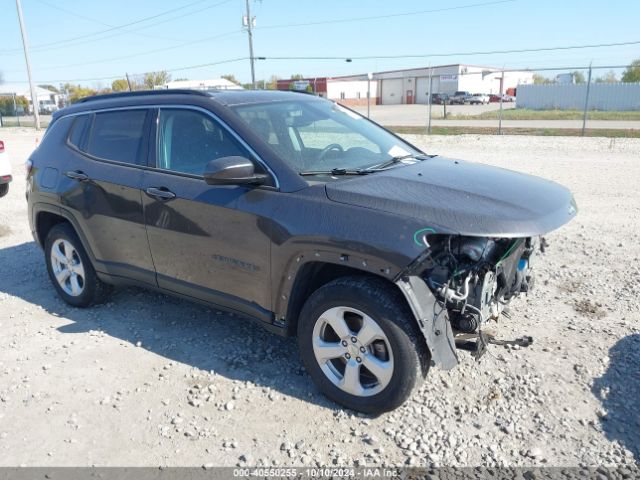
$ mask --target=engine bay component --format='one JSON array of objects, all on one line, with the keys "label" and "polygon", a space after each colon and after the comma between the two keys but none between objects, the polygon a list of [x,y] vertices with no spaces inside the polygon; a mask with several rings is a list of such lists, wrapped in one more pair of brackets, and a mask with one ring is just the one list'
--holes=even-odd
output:
[{"label": "engine bay component", "polygon": [[483,343],[480,334],[482,328],[488,321],[497,321],[508,303],[519,294],[528,292],[534,286],[534,277],[531,268],[531,257],[536,247],[536,238],[495,238],[448,235],[429,235],[428,240],[429,249],[421,259],[421,276],[442,307],[446,309],[454,332],[477,334],[479,345]]}]

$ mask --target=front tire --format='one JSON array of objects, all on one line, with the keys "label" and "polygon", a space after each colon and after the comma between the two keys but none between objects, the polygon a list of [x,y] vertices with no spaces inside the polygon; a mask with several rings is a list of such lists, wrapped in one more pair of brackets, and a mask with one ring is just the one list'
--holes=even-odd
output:
[{"label": "front tire", "polygon": [[57,292],[64,301],[75,307],[88,307],[105,301],[111,290],[111,286],[103,282],[98,278],[89,258],[74,229],[67,223],[61,223],[54,226],[47,235],[45,242],[45,258],[48,272],[51,280]]},{"label": "front tire", "polygon": [[8,193],[9,189],[9,184],[7,183],[3,184],[0,184],[0,198],[4,197]]},{"label": "front tire", "polygon": [[407,400],[426,374],[429,366],[429,355],[424,341],[400,292],[383,280],[372,278],[355,276],[339,278],[323,286],[311,295],[303,307],[298,324],[298,341],[301,357],[306,369],[320,390],[329,398],[351,409],[370,414],[378,414],[395,409]]}]

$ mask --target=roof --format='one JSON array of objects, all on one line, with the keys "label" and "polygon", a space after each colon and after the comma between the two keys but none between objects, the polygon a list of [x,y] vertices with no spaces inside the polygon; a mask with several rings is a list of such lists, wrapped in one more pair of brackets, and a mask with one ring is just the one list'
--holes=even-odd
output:
[{"label": "roof", "polygon": [[214,89],[237,90],[243,90],[243,87],[224,78],[213,78],[215,79],[197,80],[179,80],[168,82],[161,88],[172,89],[190,89],[205,90]]},{"label": "roof", "polygon": [[160,102],[177,103],[187,100],[198,100],[200,103],[209,99],[219,104],[229,106],[247,104],[252,104],[291,100],[300,100],[313,101],[317,97],[296,92],[269,90],[183,90],[162,89],[156,90],[113,93],[87,97],[72,105],[54,113],[55,119],[68,113],[90,110],[94,107],[99,108],[106,108],[138,105],[154,105]]}]

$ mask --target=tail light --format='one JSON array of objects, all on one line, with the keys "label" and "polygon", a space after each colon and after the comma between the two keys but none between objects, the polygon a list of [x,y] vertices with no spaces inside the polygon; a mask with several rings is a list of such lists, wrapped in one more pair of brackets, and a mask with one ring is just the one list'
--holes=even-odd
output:
[{"label": "tail light", "polygon": [[5,150],[4,142],[0,140],[0,153],[3,153]]}]

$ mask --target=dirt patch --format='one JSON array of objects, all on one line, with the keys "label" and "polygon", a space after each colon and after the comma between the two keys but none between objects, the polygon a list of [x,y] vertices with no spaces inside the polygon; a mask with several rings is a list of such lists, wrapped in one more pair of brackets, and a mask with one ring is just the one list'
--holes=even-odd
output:
[{"label": "dirt patch", "polygon": [[582,315],[597,319],[605,317],[607,314],[601,305],[592,301],[588,299],[583,299],[581,300],[576,300],[573,306],[575,311]]}]

